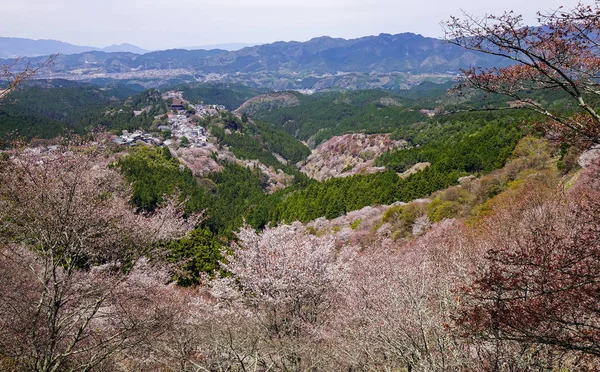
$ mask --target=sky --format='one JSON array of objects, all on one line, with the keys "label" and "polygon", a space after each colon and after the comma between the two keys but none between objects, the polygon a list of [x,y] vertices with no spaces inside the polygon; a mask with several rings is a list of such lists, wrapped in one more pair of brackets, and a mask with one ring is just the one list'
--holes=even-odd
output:
[{"label": "sky", "polygon": [[[463,11],[473,15],[498,14],[510,10],[523,15],[526,22],[531,25],[536,25],[535,11],[548,11],[560,7],[573,8],[579,0],[338,0],[101,0],[97,1],[83,0],[0,0],[1,17],[0,36],[58,40],[80,45],[103,47],[114,44],[129,43],[151,50],[210,45],[236,42],[261,44],[277,41],[304,41],[324,35],[348,39],[377,34],[411,32],[430,37],[443,37],[440,21],[448,20],[451,15],[461,15]],[[584,4],[593,4],[593,0],[583,0]]]}]

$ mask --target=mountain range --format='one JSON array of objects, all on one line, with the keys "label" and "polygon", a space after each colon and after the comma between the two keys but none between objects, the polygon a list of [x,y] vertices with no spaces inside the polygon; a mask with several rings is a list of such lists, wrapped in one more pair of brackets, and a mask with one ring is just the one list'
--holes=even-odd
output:
[{"label": "mountain range", "polygon": [[[0,37],[0,59],[6,59],[22,57],[39,57],[58,53],[64,55],[78,54],[92,51],[117,52],[126,52],[138,54],[144,54],[150,51],[129,43],[123,43],[102,48],[76,45],[61,41],[41,39],[37,40],[25,38],[4,37]],[[244,48],[253,46],[258,44],[242,43],[225,43],[219,44],[183,47],[180,49],[191,50],[211,50],[216,49],[228,51],[236,51]]]},{"label": "mountain range", "polygon": [[[81,80],[97,78],[140,79],[183,76],[194,81],[216,81],[243,83],[255,86],[263,86],[273,89],[324,89],[332,86],[344,88],[366,88],[370,87],[397,88],[416,75],[437,74],[455,75],[460,69],[475,66],[499,66],[504,62],[498,57],[469,51],[441,40],[410,33],[403,33],[398,35],[384,34],[349,40],[324,36],[312,39],[306,42],[279,42],[242,48],[236,51],[215,50],[194,50],[176,49],[152,52],[142,54],[115,48],[103,51],[94,50],[75,54],[62,53],[56,60],[52,68],[53,77]],[[44,57],[22,58],[21,63],[39,63]],[[61,51],[57,49],[44,49],[48,54]],[[0,52],[7,53],[0,44]]]}]

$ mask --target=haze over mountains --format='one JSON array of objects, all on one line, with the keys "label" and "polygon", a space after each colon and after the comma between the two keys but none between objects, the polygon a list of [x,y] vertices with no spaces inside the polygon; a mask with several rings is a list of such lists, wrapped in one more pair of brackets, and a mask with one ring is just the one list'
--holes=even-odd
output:
[{"label": "haze over mountains", "polygon": [[104,48],[100,48],[88,46],[81,46],[55,40],[46,40],[42,39],[38,40],[24,38],[0,37],[0,58],[35,57],[44,56],[58,53],[66,55],[82,53],[92,51],[119,52],[128,52],[140,54],[146,53],[149,51],[131,44],[125,43],[117,45],[112,45]]},{"label": "haze over mountains", "polygon": [[[4,37],[0,37],[0,58],[36,57],[59,53],[65,55],[78,54],[93,51],[116,52],[126,52],[138,54],[144,54],[151,51],[128,43],[123,43],[102,48],[76,45],[61,41],[41,39],[37,40],[25,38]],[[235,51],[247,47],[257,45],[248,43],[224,43],[220,44],[184,47],[180,49],[191,50],[209,50],[218,49],[228,51]]]}]

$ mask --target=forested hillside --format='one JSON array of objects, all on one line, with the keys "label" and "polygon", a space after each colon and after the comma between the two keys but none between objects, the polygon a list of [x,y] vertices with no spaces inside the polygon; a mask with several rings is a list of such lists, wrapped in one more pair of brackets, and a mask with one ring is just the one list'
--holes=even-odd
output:
[{"label": "forested hillside", "polygon": [[[35,137],[48,139],[61,135],[76,133],[82,135],[100,128],[107,130],[147,128],[153,123],[155,115],[166,114],[167,108],[157,91],[149,90],[138,94],[127,87],[118,85],[113,88],[101,88],[92,85],[58,81],[53,81],[43,84],[31,84],[13,92],[0,107],[0,113],[5,119],[0,122],[0,132],[5,140],[10,133],[30,139]],[[135,116],[133,111],[147,109],[139,116]]]},{"label": "forested hillside", "polygon": [[207,104],[217,104],[225,106],[227,110],[232,111],[239,107],[246,101],[252,98],[268,91],[267,89],[257,89],[239,85],[213,84],[187,84],[182,86],[173,88],[173,89],[182,91],[187,100],[193,103],[198,103],[203,102]]},{"label": "forested hillside", "polygon": [[[162,99],[160,91],[153,89],[139,91],[128,84],[111,83],[100,86],[63,80],[50,80],[29,83],[12,93],[0,106],[0,114],[3,118],[0,122],[0,136],[5,140],[9,134],[14,138],[22,137],[28,140],[35,137],[49,139],[57,136],[73,133],[82,135],[99,129],[117,132],[123,129],[133,131],[138,129],[149,130],[154,124],[154,128],[163,123],[156,116],[168,114],[168,102]],[[192,102],[202,102],[223,105],[232,110],[250,98],[265,92],[245,87],[232,87],[221,85],[197,84],[192,86],[177,87],[183,91],[187,99]],[[140,112],[137,116],[134,111]]]},{"label": "forested hillside", "polygon": [[[489,121],[481,120],[467,123],[458,118],[454,118],[445,123],[442,140],[435,141],[435,134],[440,130],[433,125],[429,132],[430,142],[421,146],[382,155],[377,163],[388,168],[386,172],[363,176],[358,175],[340,179],[333,179],[309,185],[306,189],[294,192],[286,197],[283,203],[271,208],[271,220],[291,222],[295,220],[306,222],[322,216],[334,218],[350,211],[374,204],[389,204],[399,201],[408,201],[427,196],[435,191],[458,183],[458,178],[469,175],[481,175],[503,166],[522,134],[517,125],[518,121],[514,118],[496,119]],[[418,162],[428,162],[432,164],[424,170],[403,178],[395,172],[403,172]]]},{"label": "forested hillside", "polygon": [[[2,204],[38,211],[32,215],[16,213],[20,209],[3,208],[0,216],[10,215],[10,235],[28,236],[32,221],[42,230],[61,211],[77,218],[63,219],[52,239],[60,242],[76,221],[78,231],[90,231],[89,238],[67,252],[34,251],[41,255],[56,254],[78,258],[77,265],[94,265],[97,260],[116,269],[114,273],[93,280],[97,291],[113,293],[104,303],[120,305],[112,317],[138,321],[144,326],[109,329],[112,334],[142,340],[154,350],[166,350],[183,338],[196,353],[209,349],[211,363],[239,363],[218,347],[233,336],[235,349],[260,360],[273,350],[288,353],[280,344],[293,345],[295,351],[311,345],[305,357],[331,371],[342,363],[349,365],[369,363],[355,348],[361,343],[382,363],[404,366],[404,360],[387,341],[409,345],[410,350],[420,350],[435,334],[441,345],[432,350],[426,362],[415,356],[413,363],[425,363],[435,368],[450,362],[453,366],[486,364],[487,360],[476,355],[457,359],[448,347],[480,347],[480,341],[458,338],[447,326],[462,327],[464,323],[452,323],[454,314],[469,314],[484,303],[466,293],[467,307],[463,313],[455,301],[455,291],[470,283],[466,275],[484,263],[482,255],[488,244],[518,244],[529,225],[520,222],[550,201],[554,209],[546,211],[533,231],[540,235],[551,221],[555,235],[568,241],[571,236],[561,223],[575,218],[570,226],[580,226],[585,216],[568,215],[571,206],[596,194],[587,182],[598,170],[588,169],[567,197],[555,186],[564,179],[576,183],[576,164],[559,172],[554,154],[561,152],[544,140],[530,137],[519,142],[506,167],[481,178],[434,194],[431,200],[386,207],[375,217],[364,212],[355,213],[351,223],[323,228],[323,222],[306,227],[298,223],[266,228],[261,232],[245,228],[238,231],[248,210],[259,210],[271,199],[263,192],[259,172],[230,163],[224,165],[223,171],[198,181],[166,149],[138,148],[106,169],[109,153],[96,145],[69,149],[64,153],[20,153],[16,150],[1,158]],[[375,179],[353,179],[356,196],[394,182],[395,173],[388,172]],[[126,356],[148,370],[173,363],[171,356],[150,361],[140,353]],[[121,187],[119,169],[133,187],[133,201],[147,211],[136,215],[128,208],[127,195]],[[50,209],[74,186],[79,207],[66,211]],[[4,283],[15,283],[13,273],[21,273],[19,261],[2,258]],[[279,293],[272,303],[267,294],[234,304],[240,284],[256,293]],[[262,320],[281,324],[273,309],[285,310],[283,323],[295,328],[293,334],[262,326]],[[176,190],[186,203],[183,216],[170,210],[175,203],[164,196]],[[16,174],[26,181],[26,175],[40,174],[42,182],[21,183],[19,188],[6,188]],[[105,240],[109,230],[122,245],[117,252],[103,240],[95,240],[96,227],[103,229],[100,235]],[[146,340],[147,325],[174,330]],[[301,291],[310,308],[293,310],[291,303]],[[333,339],[324,340],[311,334],[314,327],[324,327]],[[59,285],[77,286],[83,278],[73,273]],[[250,317],[232,316],[230,305],[252,312]],[[513,223],[514,210],[521,210],[516,230],[499,228]],[[134,268],[122,274],[117,260],[124,259]],[[170,279],[193,289],[185,290],[165,285]],[[180,232],[190,230],[189,221],[200,221],[196,228],[183,237]],[[204,218],[195,220],[193,210],[204,210]],[[256,347],[245,343],[246,337],[262,342]],[[149,267],[142,254],[150,254],[155,263]],[[11,299],[12,305],[25,306],[25,299]],[[108,250],[83,250],[91,244]],[[205,363],[206,358],[191,356],[195,363]],[[143,250],[144,244],[153,244],[154,251]],[[79,309],[90,309],[88,302],[81,302]],[[69,172],[75,166],[81,179]],[[325,205],[334,205],[331,200],[319,199]],[[89,213],[91,208],[111,213]],[[447,218],[469,218],[468,223]],[[419,304],[424,295],[431,304]],[[101,199],[97,197],[98,187],[103,187]],[[14,359],[3,357],[0,362],[9,363]],[[313,183],[304,190],[312,190],[319,183]],[[308,268],[312,274],[308,282],[305,277]],[[51,181],[57,177],[68,185]],[[2,327],[2,332],[12,332],[12,328]],[[109,281],[119,275],[117,285]],[[403,304],[403,311],[398,313],[398,303]],[[165,267],[156,266],[164,258]],[[567,161],[567,148],[561,160]],[[517,358],[505,353],[502,358]],[[134,302],[127,301],[137,292]],[[306,317],[306,311],[318,318]],[[9,254],[24,255],[20,250]],[[35,287],[26,292],[33,296]],[[417,329],[427,331],[419,336]]]},{"label": "forested hillside", "polygon": [[4,139],[10,133],[15,132],[27,138],[39,137],[44,138],[51,138],[70,130],[74,130],[82,133],[86,116],[93,112],[104,109],[112,103],[111,98],[120,93],[116,91],[101,90],[96,87],[64,81],[51,84],[37,85],[31,85],[13,92],[0,107],[0,112],[4,118],[0,123],[0,134]]},{"label": "forested hillside", "polygon": [[251,117],[266,121],[275,125],[302,140],[317,145],[323,141],[340,134],[363,131],[370,133],[392,132],[400,126],[425,120],[427,116],[419,111],[418,105],[413,99],[401,97],[385,91],[352,91],[344,93],[319,93],[308,96],[296,94],[300,104],[294,106],[262,110],[255,108],[255,112]]},{"label": "forested hillside", "polygon": [[257,159],[262,161],[266,165],[276,168],[280,168],[282,164],[273,154],[280,155],[287,163],[294,164],[304,159],[310,154],[310,150],[304,145],[289,134],[266,123],[258,121],[250,121],[243,115],[241,119],[230,113],[221,113],[219,117],[208,119],[200,123],[211,129],[211,133],[218,139],[219,143],[229,146],[235,154],[242,158],[249,159]]},{"label": "forested hillside", "polygon": [[[152,166],[144,152],[123,158],[120,165],[134,185],[134,203],[141,208],[155,208],[163,193],[172,193],[177,188],[187,200],[189,211],[206,210],[207,216],[205,223],[215,233],[231,233],[240,227],[243,220],[257,228],[262,228],[268,223],[291,222],[297,220],[305,222],[321,217],[334,218],[351,211],[375,204],[391,204],[397,201],[408,201],[428,196],[435,191],[457,184],[460,177],[471,175],[480,176],[503,166],[522,134],[517,124],[534,120],[525,113],[484,112],[447,115],[410,126],[395,135],[403,133],[414,147],[382,155],[377,163],[389,169],[385,172],[323,181],[308,181],[292,164],[308,155],[308,149],[283,132],[279,132],[265,123],[244,121],[231,114],[223,114],[206,122],[220,145],[225,146],[240,159],[256,159],[265,165],[294,176],[295,185],[271,194],[265,192],[265,178],[258,169],[236,170],[240,166],[224,163],[225,171],[211,175],[196,185],[190,171],[179,172],[175,159],[169,158],[170,167]],[[432,164],[424,170],[403,178],[398,174],[420,161]],[[136,171],[132,168],[134,160],[146,165]],[[288,165],[281,163],[272,153],[290,161]],[[181,180],[168,172],[187,177],[187,181]]]}]

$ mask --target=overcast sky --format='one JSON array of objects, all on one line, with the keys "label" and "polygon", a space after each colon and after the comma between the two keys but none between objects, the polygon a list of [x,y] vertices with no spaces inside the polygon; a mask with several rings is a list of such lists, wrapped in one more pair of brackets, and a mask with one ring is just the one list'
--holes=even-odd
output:
[{"label": "overcast sky", "polygon": [[[98,0],[0,0],[1,17],[0,24],[0,36],[60,40],[75,44],[101,47],[128,42],[147,49],[165,49],[186,46],[208,45],[234,42],[265,43],[283,40],[305,41],[315,37],[326,35],[334,37],[352,38],[383,33],[413,32],[432,37],[441,37],[442,33],[439,23],[453,15],[460,15],[462,10],[475,15],[498,14],[506,10],[511,10],[524,15],[528,24],[535,24],[535,11],[540,10],[551,10],[563,5],[569,9],[578,4],[576,0],[332,0]],[[592,4],[593,0],[582,0],[587,4]]]}]

